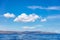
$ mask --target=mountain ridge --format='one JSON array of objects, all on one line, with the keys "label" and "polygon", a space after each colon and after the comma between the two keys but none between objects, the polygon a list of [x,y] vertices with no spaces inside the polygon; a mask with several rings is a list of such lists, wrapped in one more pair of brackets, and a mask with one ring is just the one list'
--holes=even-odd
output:
[{"label": "mountain ridge", "polygon": [[0,34],[15,34],[13,33],[20,34],[25,34],[34,33],[38,34],[36,33],[41,34],[58,34],[56,33],[49,32],[37,31],[0,31]]}]

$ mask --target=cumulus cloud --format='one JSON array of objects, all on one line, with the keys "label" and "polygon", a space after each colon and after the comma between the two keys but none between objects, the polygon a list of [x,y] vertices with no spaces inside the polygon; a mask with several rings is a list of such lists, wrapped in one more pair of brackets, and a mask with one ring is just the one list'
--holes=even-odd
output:
[{"label": "cumulus cloud", "polygon": [[16,16],[14,14],[6,13],[2,15],[5,17],[8,18],[14,18]]},{"label": "cumulus cloud", "polygon": [[33,14],[27,15],[26,13],[22,13],[22,14],[15,18],[14,21],[15,22],[33,22],[39,18],[39,16],[35,14]]},{"label": "cumulus cloud", "polygon": [[47,7],[37,6],[29,6],[26,8],[33,9],[40,9],[51,10],[60,10],[60,6],[51,6]]}]

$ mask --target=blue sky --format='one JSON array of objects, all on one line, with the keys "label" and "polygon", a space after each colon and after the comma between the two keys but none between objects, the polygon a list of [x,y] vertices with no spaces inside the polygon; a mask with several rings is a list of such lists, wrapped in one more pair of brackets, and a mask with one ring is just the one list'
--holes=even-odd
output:
[{"label": "blue sky", "polygon": [[0,0],[0,30],[14,31],[39,31],[52,32],[56,32],[60,33],[60,0]]}]

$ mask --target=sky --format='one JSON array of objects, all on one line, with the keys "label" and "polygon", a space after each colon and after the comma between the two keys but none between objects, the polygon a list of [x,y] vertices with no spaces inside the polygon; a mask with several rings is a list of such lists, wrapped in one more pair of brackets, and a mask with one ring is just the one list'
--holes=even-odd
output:
[{"label": "sky", "polygon": [[55,32],[60,33],[60,0],[0,0],[0,30],[7,31],[38,31],[51,32]]}]

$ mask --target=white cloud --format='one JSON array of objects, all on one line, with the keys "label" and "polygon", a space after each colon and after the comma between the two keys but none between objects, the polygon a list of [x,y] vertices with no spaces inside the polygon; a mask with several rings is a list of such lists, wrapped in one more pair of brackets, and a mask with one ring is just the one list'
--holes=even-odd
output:
[{"label": "white cloud", "polygon": [[34,27],[42,27],[44,25],[37,24],[39,25],[34,25]]},{"label": "white cloud", "polygon": [[35,31],[40,30],[40,27],[34,26],[24,26],[20,29],[23,31]]},{"label": "white cloud", "polygon": [[22,14],[15,18],[14,21],[17,22],[33,22],[39,18],[39,16],[35,14],[33,14],[27,15],[26,13],[22,13]]},{"label": "white cloud", "polygon": [[22,29],[20,30],[25,31],[32,31],[36,30],[36,27],[24,26],[20,28]]},{"label": "white cloud", "polygon": [[33,9],[44,9],[40,6],[28,6],[28,8]]},{"label": "white cloud", "polygon": [[47,7],[37,6],[29,6],[26,8],[32,9],[36,10],[34,9],[40,9],[51,10],[60,10],[60,6],[51,6]]},{"label": "white cloud", "polygon": [[42,21],[40,22],[46,22],[48,20],[45,18],[40,20]]},{"label": "white cloud", "polygon": [[16,16],[13,14],[7,13],[6,12],[3,16],[7,18],[14,18]]},{"label": "white cloud", "polygon": [[21,29],[23,31],[39,31],[42,26],[43,28],[43,25],[37,24],[38,25],[30,26],[22,26]]},{"label": "white cloud", "polygon": [[60,19],[60,15],[51,15],[53,16],[48,16],[47,19]]},{"label": "white cloud", "polygon": [[27,30],[35,29],[35,27],[31,27],[25,26],[23,27],[22,28],[22,29]]},{"label": "white cloud", "polygon": [[42,27],[44,26],[40,24],[37,24],[33,26],[22,26],[21,29],[23,31],[35,31],[40,30],[41,26]]},{"label": "white cloud", "polygon": [[51,10],[60,10],[60,7],[56,6],[54,6],[50,7],[46,8],[46,9]]}]

